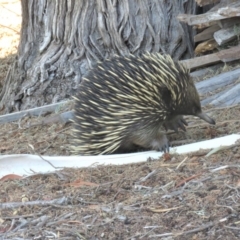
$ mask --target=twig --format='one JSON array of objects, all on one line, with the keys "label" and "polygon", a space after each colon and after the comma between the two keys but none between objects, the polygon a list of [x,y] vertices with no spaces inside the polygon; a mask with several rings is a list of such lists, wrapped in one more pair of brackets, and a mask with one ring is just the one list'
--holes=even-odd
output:
[{"label": "twig", "polygon": [[51,165],[53,168],[58,169],[62,169],[62,167],[56,167],[49,161],[45,159],[39,154],[36,152],[33,146],[34,145],[29,144],[29,145],[33,151],[34,151],[35,155],[39,156],[41,159]]},{"label": "twig", "polygon": [[0,26],[7,28],[17,33],[18,34],[20,34],[19,31],[16,30],[7,26],[0,24]]},{"label": "twig", "polygon": [[55,204],[60,205],[65,204],[68,200],[68,198],[67,197],[63,197],[61,198],[48,201],[36,201],[22,202],[18,202],[2,203],[0,205],[0,209],[18,208],[20,207],[27,206],[33,206],[38,205],[40,206],[51,205]]},{"label": "twig", "polygon": [[224,166],[223,166],[216,168],[212,170],[210,170],[210,172],[214,172],[219,171],[225,169],[229,167],[230,166],[226,165]]},{"label": "twig", "polygon": [[234,230],[240,231],[240,228],[229,226],[224,226],[224,227],[229,229]]},{"label": "twig", "polygon": [[30,214],[19,216],[20,215],[14,216],[12,216],[10,217],[11,216],[1,217],[1,219],[11,219],[24,218],[28,218],[38,216],[43,214],[41,213],[33,213],[35,214]]},{"label": "twig", "polygon": [[211,150],[205,157],[208,157],[212,155],[213,154],[217,153],[221,151],[230,149],[237,146],[240,146],[240,143],[238,143],[228,146],[221,146],[217,148]]},{"label": "twig", "polygon": [[202,231],[210,227],[214,226],[214,223],[210,222],[211,223],[207,223],[207,224],[202,226],[198,228],[196,228],[192,230],[187,231],[182,233],[177,234],[177,236],[181,235],[185,235],[198,232],[201,231]]},{"label": "twig", "polygon": [[161,198],[163,199],[167,198],[168,199],[182,194],[183,193],[183,189],[181,189],[176,191],[175,191],[168,194],[163,195]]},{"label": "twig", "polygon": [[153,175],[156,174],[157,170],[154,170],[151,172],[146,176],[140,179],[137,183],[144,182],[145,181]]},{"label": "twig", "polygon": [[[4,6],[4,2],[3,4],[0,4],[1,7],[14,14],[19,17],[21,17],[21,15],[11,10]],[[17,1],[14,3],[18,2],[19,4],[19,1]],[[8,1],[7,0],[7,2],[8,2]]]},{"label": "twig", "polygon": [[147,232],[138,238],[140,239],[144,238],[151,232],[157,228],[159,228],[159,226],[154,226],[156,227],[153,227]]},{"label": "twig", "polygon": [[176,233],[178,234],[168,233],[161,234],[151,235],[149,236],[150,238],[153,237],[151,238],[156,237],[160,237],[173,236],[177,236],[186,235],[191,233],[195,233],[201,231],[202,231],[210,227],[214,226],[214,223],[208,223],[208,224],[201,226],[203,227],[195,228],[195,229],[184,232]]},{"label": "twig", "polygon": [[187,182],[189,182],[189,181],[198,177],[202,175],[202,173],[201,173],[194,175],[183,180],[181,182],[176,185],[176,188],[180,187],[182,185]]},{"label": "twig", "polygon": [[185,157],[185,159],[181,162],[179,164],[176,168],[176,171],[188,158],[189,157]]}]

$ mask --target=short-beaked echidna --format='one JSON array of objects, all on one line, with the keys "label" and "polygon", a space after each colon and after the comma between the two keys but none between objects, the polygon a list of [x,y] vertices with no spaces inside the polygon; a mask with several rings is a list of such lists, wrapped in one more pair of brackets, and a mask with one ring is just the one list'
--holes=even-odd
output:
[{"label": "short-beaked echidna", "polygon": [[97,63],[95,67],[83,78],[78,92],[76,96],[73,141],[73,146],[72,150],[74,154],[87,155],[94,155],[115,153],[132,150],[136,145],[146,149],[161,150],[165,151],[169,149],[168,141],[162,127],[176,129],[177,127],[184,128],[184,121],[181,115],[192,115],[197,116],[202,119],[211,124],[215,124],[214,120],[202,112],[198,93],[187,69],[178,62],[175,62],[169,55],[153,54],[148,53],[139,57],[132,55],[123,57],[119,56]]}]

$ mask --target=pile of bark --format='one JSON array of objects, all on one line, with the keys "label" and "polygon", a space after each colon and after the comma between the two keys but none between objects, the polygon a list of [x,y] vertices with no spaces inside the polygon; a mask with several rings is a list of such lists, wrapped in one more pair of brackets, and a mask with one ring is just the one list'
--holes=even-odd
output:
[{"label": "pile of bark", "polygon": [[[220,61],[225,62],[236,60],[240,58],[240,48],[239,44],[240,32],[240,0],[196,0],[199,6],[203,7],[210,6],[214,3],[216,4],[205,13],[197,15],[190,15],[184,14],[178,15],[179,21],[187,23],[190,26],[197,29],[197,33],[194,38],[196,45],[195,52],[196,56],[207,54],[210,56],[207,58],[202,58],[203,61],[198,59],[197,63],[193,61],[188,67],[191,69],[205,65],[209,65]],[[218,53],[212,54],[208,53],[211,51]]]},{"label": "pile of bark", "polygon": [[[198,34],[194,38],[195,43],[199,43],[195,49],[196,56],[198,55],[223,46],[230,42],[234,40],[238,40],[240,35],[240,0],[226,0],[224,1],[214,1],[219,3],[213,7],[207,12],[205,14],[195,15],[194,16],[184,15],[179,16],[179,20],[185,22],[189,25],[193,27],[198,29]],[[204,6],[212,3],[213,0],[195,0],[200,6]]]}]

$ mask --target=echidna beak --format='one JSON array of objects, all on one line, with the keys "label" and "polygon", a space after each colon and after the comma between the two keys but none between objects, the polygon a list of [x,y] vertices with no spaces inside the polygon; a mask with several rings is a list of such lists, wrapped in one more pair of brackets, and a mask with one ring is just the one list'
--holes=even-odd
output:
[{"label": "echidna beak", "polygon": [[201,119],[202,119],[207,122],[211,124],[215,125],[215,121],[211,118],[205,113],[204,112],[200,112],[200,113],[196,115]]}]

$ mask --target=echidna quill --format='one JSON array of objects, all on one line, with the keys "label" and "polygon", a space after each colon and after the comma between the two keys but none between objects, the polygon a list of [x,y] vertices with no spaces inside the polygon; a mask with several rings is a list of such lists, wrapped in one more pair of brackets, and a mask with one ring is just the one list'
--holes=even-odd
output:
[{"label": "echidna quill", "polygon": [[162,128],[177,130],[177,128],[185,129],[184,125],[187,125],[181,115],[192,115],[197,116],[202,119],[211,124],[215,124],[215,121],[203,112],[202,112],[198,93],[187,69],[178,62],[175,62],[169,55],[153,54],[148,53],[139,57],[132,55],[125,57],[119,56],[97,64],[82,80],[79,91],[76,97],[73,142],[73,153],[81,155],[94,155],[127,152],[139,147],[149,150],[169,151],[169,142]]}]

